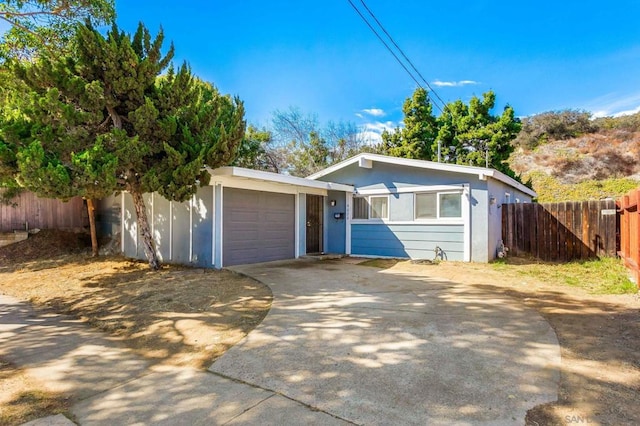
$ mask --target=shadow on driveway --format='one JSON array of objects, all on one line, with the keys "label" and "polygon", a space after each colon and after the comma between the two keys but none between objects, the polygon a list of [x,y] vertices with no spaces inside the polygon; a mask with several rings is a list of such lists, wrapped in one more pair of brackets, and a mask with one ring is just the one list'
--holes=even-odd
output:
[{"label": "shadow on driveway", "polygon": [[272,309],[262,324],[212,365],[210,371],[273,391],[351,422],[362,424],[523,424],[527,410],[539,404],[556,400],[559,376],[560,351],[556,335],[548,324],[537,312],[498,292],[426,277],[381,270],[333,261],[298,260],[298,261],[239,266],[231,269],[257,279],[270,286],[274,295]]}]

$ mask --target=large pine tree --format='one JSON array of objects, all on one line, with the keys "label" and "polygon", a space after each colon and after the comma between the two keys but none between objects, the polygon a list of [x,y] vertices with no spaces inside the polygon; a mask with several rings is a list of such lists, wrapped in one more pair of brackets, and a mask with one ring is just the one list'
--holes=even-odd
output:
[{"label": "large pine tree", "polygon": [[432,105],[426,90],[418,87],[411,97],[406,99],[403,106],[404,118],[404,126],[392,132],[383,132],[379,152],[393,156],[434,161],[438,159],[438,144],[440,144],[441,161],[464,165],[483,166],[488,165],[515,178],[515,173],[511,170],[506,162],[513,150],[512,142],[520,131],[521,123],[515,116],[513,108],[506,106],[500,115],[492,114],[496,98],[492,91],[484,93],[482,99],[473,96],[467,104],[459,100],[446,104],[441,114],[436,118],[433,114]]},{"label": "large pine tree", "polygon": [[0,158],[14,159],[14,164],[5,164],[5,169],[14,166],[17,180],[22,186],[39,194],[64,199],[78,194],[90,200],[117,191],[125,190],[132,194],[145,253],[153,270],[160,266],[154,246],[142,194],[148,192],[158,192],[170,200],[183,201],[194,195],[199,186],[208,184],[209,178],[204,166],[217,167],[228,164],[234,159],[245,129],[243,104],[239,99],[221,95],[213,86],[194,77],[186,64],[175,70],[171,64],[174,51],[173,46],[164,55],[162,51],[163,35],[162,30],[154,39],[141,23],[133,37],[121,31],[115,26],[104,36],[87,24],[79,26],[76,34],[75,49],[71,54],[60,57],[45,55],[34,64],[16,64],[13,69],[16,76],[28,86],[30,98],[19,116],[4,122],[0,148],[14,153]]},{"label": "large pine tree", "polygon": [[438,131],[432,105],[429,99],[428,92],[422,88],[417,88],[411,97],[406,99],[403,105],[404,119],[403,117],[404,128],[398,128],[393,132],[384,131],[382,135],[382,151],[388,155],[407,158],[432,160],[434,156],[433,147]]}]

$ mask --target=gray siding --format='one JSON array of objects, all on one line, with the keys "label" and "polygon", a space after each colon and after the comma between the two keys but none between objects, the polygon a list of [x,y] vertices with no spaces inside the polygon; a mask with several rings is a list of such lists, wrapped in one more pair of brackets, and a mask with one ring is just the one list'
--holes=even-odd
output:
[{"label": "gray siding", "polygon": [[138,232],[135,209],[131,195],[127,193],[124,193],[124,205],[122,210],[123,216],[122,220],[124,229],[123,242],[122,250],[125,255],[130,257],[137,258],[137,250]]},{"label": "gray siding", "polygon": [[190,242],[191,238],[190,223],[190,218],[191,214],[190,209],[190,202],[181,202],[183,203],[172,202],[172,236],[171,241],[172,249],[171,261],[176,263],[185,264],[190,263]]},{"label": "gray siding", "polygon": [[153,225],[153,236],[157,253],[161,261],[166,261],[171,258],[170,229],[170,201],[158,195],[154,194],[152,207],[153,213],[153,218],[150,218],[151,222]]},{"label": "gray siding", "polygon": [[385,256],[418,259],[434,259],[436,246],[440,247],[445,253],[448,260],[464,260],[464,225],[386,224],[352,224],[352,255]]},{"label": "gray siding", "polygon": [[192,227],[193,251],[191,261],[198,266],[207,267],[213,266],[212,252],[213,230],[213,188],[210,186],[200,187],[194,198],[194,203],[192,211]]},{"label": "gray siding", "polygon": [[488,194],[489,200],[493,197],[496,199],[494,204],[489,203],[488,212],[488,238],[487,243],[488,257],[490,261],[497,256],[497,248],[502,238],[502,204],[506,204],[518,202],[531,202],[531,197],[528,195],[495,179],[491,179],[488,183]]},{"label": "gray siding", "polygon": [[484,184],[482,188],[472,188],[470,192],[471,210],[471,260],[475,262],[487,262],[491,259],[487,250],[488,244],[488,200],[486,188],[486,182],[481,182]]},{"label": "gray siding", "polygon": [[[148,219],[157,253],[161,261],[166,262],[186,264],[196,264],[200,266],[212,266],[212,228],[213,224],[212,199],[212,187],[205,187],[200,189],[193,205],[193,213],[190,200],[182,203],[169,201],[158,194],[144,194],[144,199],[147,209]],[[137,226],[135,210],[131,195],[125,192],[124,197],[123,219],[124,230],[122,251],[127,256],[140,259],[146,259],[141,241],[141,237]],[[193,234],[191,227],[193,223]]]}]

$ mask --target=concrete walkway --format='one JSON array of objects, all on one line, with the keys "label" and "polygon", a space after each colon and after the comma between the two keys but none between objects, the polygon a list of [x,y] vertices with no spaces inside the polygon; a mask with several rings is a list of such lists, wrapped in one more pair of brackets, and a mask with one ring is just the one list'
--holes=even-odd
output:
[{"label": "concrete walkway", "polygon": [[335,261],[301,261],[239,266],[232,269],[262,281],[272,288],[275,303],[263,323],[213,364],[210,371],[273,391],[357,424],[448,425],[455,424],[492,425],[523,424],[527,410],[539,404],[556,400],[560,361],[560,350],[554,331],[535,311],[508,297],[452,282],[435,280],[425,276],[406,275]]},{"label": "concrete walkway", "polygon": [[[149,363],[106,335],[90,329],[85,324],[61,315],[37,313],[30,306],[10,297],[0,295],[0,354],[2,358],[26,369],[28,374],[46,385],[49,390],[61,392],[72,396],[74,403],[72,411],[80,425],[194,425],[293,424],[342,425],[347,423],[270,391],[234,381],[213,373],[191,369],[150,367]],[[58,416],[31,423],[37,425],[63,425],[65,421]]]},{"label": "concrete walkway", "polygon": [[556,400],[560,357],[557,339],[548,324],[535,312],[504,296],[445,281],[437,281],[422,276],[400,275],[338,261],[303,260],[233,268],[268,284],[274,292],[274,305],[262,324],[211,366],[210,371],[154,367],[111,338],[65,316],[36,313],[30,306],[0,295],[0,356],[20,366],[53,390],[73,395],[72,411],[80,425],[107,425],[120,424],[155,425],[244,424],[248,425],[443,424],[523,424],[526,411],[535,405]]}]

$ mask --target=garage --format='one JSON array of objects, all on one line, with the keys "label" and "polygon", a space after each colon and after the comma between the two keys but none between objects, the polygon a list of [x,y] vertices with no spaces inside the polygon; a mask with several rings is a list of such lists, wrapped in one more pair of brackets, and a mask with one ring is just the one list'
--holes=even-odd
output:
[{"label": "garage", "polygon": [[222,231],[223,249],[222,262],[224,266],[271,261],[295,258],[295,195],[234,188],[224,188],[223,199]]}]

